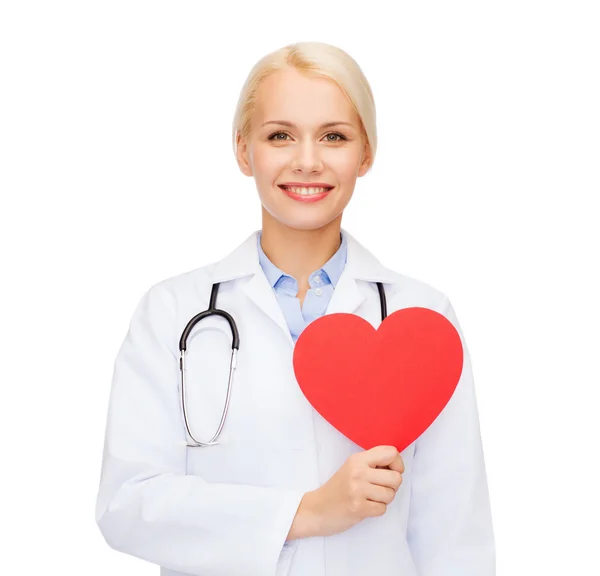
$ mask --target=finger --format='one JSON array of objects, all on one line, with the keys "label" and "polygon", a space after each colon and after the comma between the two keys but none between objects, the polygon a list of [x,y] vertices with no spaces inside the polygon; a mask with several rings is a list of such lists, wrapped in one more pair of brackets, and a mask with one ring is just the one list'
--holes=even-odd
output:
[{"label": "finger", "polygon": [[391,488],[374,484],[368,484],[365,488],[364,494],[366,499],[373,502],[378,502],[386,504],[386,505],[392,502],[396,494],[395,490]]},{"label": "finger", "polygon": [[383,503],[366,500],[363,504],[363,510],[362,514],[363,518],[370,517],[376,517],[381,516],[385,513],[387,509],[387,505]]},{"label": "finger", "polygon": [[378,446],[369,450],[364,453],[368,465],[373,468],[380,466],[384,467],[389,466],[399,454],[397,449],[393,446]]},{"label": "finger", "polygon": [[365,473],[365,478],[369,483],[390,488],[397,491],[402,482],[402,474],[396,470],[382,469],[370,469]]},{"label": "finger", "polygon": [[401,473],[405,473],[405,469],[404,462],[401,455],[399,453],[392,461],[389,465],[389,469],[397,471]]}]

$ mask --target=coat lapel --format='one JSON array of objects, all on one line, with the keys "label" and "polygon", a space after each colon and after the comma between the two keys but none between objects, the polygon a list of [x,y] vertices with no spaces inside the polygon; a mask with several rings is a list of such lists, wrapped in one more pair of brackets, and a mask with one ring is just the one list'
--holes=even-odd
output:
[{"label": "coat lapel", "polygon": [[343,229],[348,245],[348,252],[347,263],[334,291],[326,314],[339,313],[355,313],[362,303],[366,300],[366,296],[359,286],[359,281],[380,282],[387,284],[396,282],[402,277],[395,272],[386,268],[363,246],[351,235]]},{"label": "coat lapel", "polygon": [[242,289],[249,299],[282,330],[293,347],[293,341],[287,323],[276,296],[265,275],[260,264],[257,247],[258,231],[254,231],[240,246],[215,265],[211,279],[212,283],[221,282],[250,277],[242,286]]},{"label": "coat lapel", "polygon": [[[332,294],[326,313],[326,314],[341,313],[354,313],[366,298],[359,288],[356,280],[351,274],[347,263]],[[348,257],[350,260],[350,246],[348,246],[349,251]]]},{"label": "coat lapel", "polygon": [[[255,231],[237,248],[214,266],[211,282],[223,282],[250,276],[249,280],[243,283],[242,289],[252,302],[281,329],[292,346],[293,342],[288,326],[275,294],[260,265],[257,245],[258,231]],[[366,298],[357,281],[390,283],[398,281],[401,276],[381,265],[377,259],[352,236],[347,231],[341,230],[347,240],[348,245],[347,262],[334,291],[326,313],[355,313]]]},{"label": "coat lapel", "polygon": [[274,322],[282,329],[292,347],[294,344],[289,328],[274,291],[261,268],[243,287],[244,291],[251,300]]}]

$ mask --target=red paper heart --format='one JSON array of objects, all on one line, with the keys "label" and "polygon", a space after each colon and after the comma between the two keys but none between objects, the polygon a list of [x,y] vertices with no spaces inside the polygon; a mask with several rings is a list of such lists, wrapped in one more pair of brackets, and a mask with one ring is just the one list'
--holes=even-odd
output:
[{"label": "red paper heart", "polygon": [[463,366],[463,350],[459,334],[449,320],[437,312],[422,307],[413,307],[396,311],[388,316],[377,329],[360,316],[344,313],[328,314],[314,321],[305,328],[294,347],[293,366],[298,383],[309,402],[331,425],[365,450],[380,445],[393,445],[401,452],[420,436],[438,416],[452,396],[460,378]]}]

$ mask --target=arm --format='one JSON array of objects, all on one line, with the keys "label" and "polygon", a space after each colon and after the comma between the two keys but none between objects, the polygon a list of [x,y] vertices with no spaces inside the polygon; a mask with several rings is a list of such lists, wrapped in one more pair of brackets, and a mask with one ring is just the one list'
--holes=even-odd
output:
[{"label": "arm", "polygon": [[452,305],[448,300],[444,314],[460,334],[463,347],[464,359],[462,375],[452,398],[437,419],[416,441],[411,482],[411,501],[408,522],[407,539],[419,576],[495,576],[495,548],[487,481],[470,357]]},{"label": "arm", "polygon": [[179,401],[178,335],[175,329],[175,305],[161,286],[156,286],[146,293],[136,308],[126,336],[115,361],[107,421],[100,483],[96,506],[96,522],[108,545],[114,549],[175,571],[202,576],[273,576],[285,573],[287,538],[303,495],[300,491],[246,485],[209,483],[200,477],[186,474],[186,452],[184,428]]}]

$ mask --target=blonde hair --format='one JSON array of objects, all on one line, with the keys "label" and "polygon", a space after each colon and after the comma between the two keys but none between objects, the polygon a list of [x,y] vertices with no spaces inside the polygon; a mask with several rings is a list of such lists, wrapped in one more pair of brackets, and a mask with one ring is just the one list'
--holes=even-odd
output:
[{"label": "blonde hair", "polygon": [[256,103],[256,93],[262,81],[277,71],[289,66],[309,76],[327,78],[335,81],[344,93],[360,118],[361,129],[370,149],[371,157],[370,170],[374,161],[377,145],[376,114],[374,98],[369,83],[356,61],[343,50],[330,44],[318,42],[300,42],[285,46],[261,58],[252,68],[240,93],[233,120],[232,132],[234,155],[237,150],[237,132],[247,138],[252,130],[251,121]]}]

